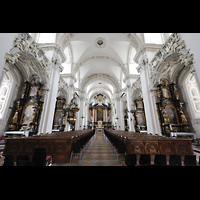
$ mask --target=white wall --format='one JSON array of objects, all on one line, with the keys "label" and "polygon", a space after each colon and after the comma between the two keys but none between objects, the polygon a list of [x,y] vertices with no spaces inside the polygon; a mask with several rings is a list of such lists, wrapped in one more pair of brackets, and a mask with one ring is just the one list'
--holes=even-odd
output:
[{"label": "white wall", "polygon": [[5,62],[5,58],[4,57],[6,53],[10,51],[10,50],[13,46],[13,42],[16,36],[17,38],[19,35],[19,33],[0,33],[0,81],[1,79],[2,73]]}]

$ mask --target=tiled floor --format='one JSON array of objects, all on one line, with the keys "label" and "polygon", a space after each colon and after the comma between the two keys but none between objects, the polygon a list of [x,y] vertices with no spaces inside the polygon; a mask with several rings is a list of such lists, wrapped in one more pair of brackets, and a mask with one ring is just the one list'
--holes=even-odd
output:
[{"label": "tiled floor", "polygon": [[96,133],[90,140],[85,147],[84,150],[82,154],[82,158],[80,160],[80,158],[77,154],[76,158],[73,159],[72,163],[60,164],[53,163],[53,166],[120,166],[120,162],[117,160],[115,151],[112,146],[111,144],[104,134],[100,133]]}]

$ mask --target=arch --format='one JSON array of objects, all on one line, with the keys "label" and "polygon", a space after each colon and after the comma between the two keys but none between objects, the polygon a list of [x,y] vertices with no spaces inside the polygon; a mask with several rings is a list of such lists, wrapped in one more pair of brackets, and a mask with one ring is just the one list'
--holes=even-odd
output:
[{"label": "arch", "polygon": [[[141,48],[142,42],[141,40],[140,37],[137,36],[136,33],[120,33],[122,34],[126,37],[135,48],[135,49],[139,49],[140,46]],[[66,33],[62,35],[59,35],[59,37],[57,41],[63,46],[63,48],[67,47],[70,42],[76,35],[81,34],[79,33]]]},{"label": "arch", "polygon": [[103,80],[109,83],[117,90],[119,89],[119,86],[118,81],[109,75],[105,74],[94,74],[90,76],[85,78],[81,83],[81,89],[84,90],[84,88],[88,86],[91,83],[95,81],[102,80]]},{"label": "arch", "polygon": [[128,73],[128,72],[127,68],[123,65],[124,64],[115,58],[107,55],[100,55],[102,56],[96,55],[92,55],[94,56],[90,56],[85,58],[77,63],[77,65],[73,68],[72,69],[72,73],[75,74],[76,74],[77,71],[81,66],[82,65],[91,60],[96,60],[96,59],[100,60],[99,59],[111,61],[112,62],[121,68],[124,74],[127,75]]}]

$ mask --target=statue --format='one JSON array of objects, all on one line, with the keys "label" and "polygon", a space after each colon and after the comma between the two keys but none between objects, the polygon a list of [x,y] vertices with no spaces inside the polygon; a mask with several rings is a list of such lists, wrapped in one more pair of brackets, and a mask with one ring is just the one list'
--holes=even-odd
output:
[{"label": "statue", "polygon": [[31,117],[31,122],[34,123],[35,122],[36,110],[35,108],[33,111],[32,119]]},{"label": "statue", "polygon": [[15,114],[12,119],[12,123],[17,123],[18,119],[18,112],[19,114],[18,108],[15,113]]},{"label": "statue", "polygon": [[182,124],[187,124],[187,120],[185,115],[182,110],[182,108],[181,106],[180,112]]},{"label": "statue", "polygon": [[166,124],[170,124],[169,116],[167,115],[165,109],[163,112],[164,123]]},{"label": "statue", "polygon": [[160,100],[162,92],[159,90],[157,92],[157,96]]}]

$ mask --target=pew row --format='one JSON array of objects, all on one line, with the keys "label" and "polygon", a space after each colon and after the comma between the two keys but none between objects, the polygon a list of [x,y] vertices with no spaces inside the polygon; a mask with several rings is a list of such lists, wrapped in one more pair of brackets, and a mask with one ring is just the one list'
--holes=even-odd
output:
[{"label": "pew row", "polygon": [[189,154],[194,154],[193,149],[191,143],[192,139],[187,139],[173,138],[155,135],[144,134],[133,132],[122,131],[112,130],[105,130],[105,134],[109,134],[119,139],[123,142],[125,143],[126,149],[126,153],[129,154],[138,154],[136,155],[145,154],[149,154],[153,155],[158,154],[164,154],[167,156],[167,160],[168,160],[170,155],[173,154],[179,154],[183,157],[181,158],[184,159],[184,155]]},{"label": "pew row", "polygon": [[73,143],[89,134],[94,134],[94,130],[77,130],[79,131],[74,131],[64,132],[54,133],[46,135],[38,135],[29,137],[19,138],[14,138],[16,139],[10,138],[6,139],[5,144],[4,154],[10,154],[14,155],[15,162],[18,154],[25,155],[29,155],[29,156],[32,161],[32,158],[35,148],[45,148],[48,156],[52,156],[53,162],[54,163],[66,163],[70,161],[71,150]]}]

